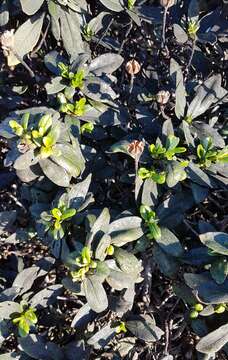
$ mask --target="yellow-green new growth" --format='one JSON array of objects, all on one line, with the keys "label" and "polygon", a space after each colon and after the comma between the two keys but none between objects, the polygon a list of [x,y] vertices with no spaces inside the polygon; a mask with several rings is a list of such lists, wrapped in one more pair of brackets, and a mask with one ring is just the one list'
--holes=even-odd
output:
[{"label": "yellow-green new growth", "polygon": [[72,271],[71,273],[73,280],[78,281],[82,281],[85,277],[88,272],[92,271],[92,273],[97,266],[97,262],[92,259],[93,255],[93,253],[86,245],[82,250],[79,256],[75,259],[75,263],[79,269],[75,271]]}]

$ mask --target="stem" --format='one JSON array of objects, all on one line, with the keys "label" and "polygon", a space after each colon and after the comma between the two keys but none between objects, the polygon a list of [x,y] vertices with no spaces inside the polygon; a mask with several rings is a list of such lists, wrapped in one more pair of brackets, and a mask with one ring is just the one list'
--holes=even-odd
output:
[{"label": "stem", "polygon": [[163,21],[162,36],[162,42],[161,47],[164,48],[166,39],[166,23],[167,17],[168,7],[166,7],[164,8]]},{"label": "stem", "polygon": [[48,24],[44,33],[41,40],[39,45],[32,51],[31,55],[35,54],[37,52],[41,49],[42,46],[45,41],[50,25],[50,19],[48,19]]},{"label": "stem", "polygon": [[19,61],[20,61],[23,66],[27,69],[29,73],[32,78],[35,78],[35,73],[33,71],[21,57],[16,53],[14,49],[10,48],[10,50],[13,54],[18,60]]},{"label": "stem", "polygon": [[196,39],[194,39],[192,43],[192,48],[190,58],[186,68],[186,72],[188,72],[191,66],[191,65],[193,58],[195,50],[196,44]]},{"label": "stem", "polygon": [[134,75],[132,74],[130,79],[129,94],[130,95],[132,93],[134,81]]}]

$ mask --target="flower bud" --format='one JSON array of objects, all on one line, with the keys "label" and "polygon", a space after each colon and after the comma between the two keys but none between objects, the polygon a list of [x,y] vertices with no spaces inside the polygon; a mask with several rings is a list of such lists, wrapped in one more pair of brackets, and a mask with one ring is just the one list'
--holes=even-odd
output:
[{"label": "flower bud", "polygon": [[136,75],[141,70],[141,66],[135,59],[131,59],[133,60],[128,61],[125,67],[126,70],[129,75]]},{"label": "flower bud", "polygon": [[169,102],[170,95],[169,91],[162,90],[158,92],[156,96],[156,99],[159,104],[163,105],[167,104],[168,100]]},{"label": "flower bud", "polygon": [[219,314],[224,313],[226,309],[224,305],[225,304],[219,304],[221,305],[217,305],[215,308],[215,313]]},{"label": "flower bud", "polygon": [[204,308],[202,304],[198,303],[194,305],[194,308],[197,312],[201,312],[203,309]]},{"label": "flower bud", "polygon": [[175,4],[175,0],[160,0],[160,5],[166,8],[170,8],[171,7]]},{"label": "flower bud", "polygon": [[198,317],[199,313],[195,310],[191,311],[189,315],[191,319],[196,319]]}]

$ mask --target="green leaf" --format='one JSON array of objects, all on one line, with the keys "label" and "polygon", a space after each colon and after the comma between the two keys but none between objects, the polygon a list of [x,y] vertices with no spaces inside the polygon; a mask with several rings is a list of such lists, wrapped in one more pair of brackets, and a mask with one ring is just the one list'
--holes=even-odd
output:
[{"label": "green leaf", "polygon": [[84,48],[83,41],[82,41],[80,28],[79,17],[78,13],[75,12],[69,9],[66,11],[61,7],[59,7],[59,11],[61,27],[61,36],[63,41],[63,45],[68,54],[71,58],[72,60],[76,59],[77,55],[84,52]]},{"label": "green leaf", "polygon": [[178,182],[182,181],[186,179],[187,175],[183,167],[179,162],[174,161],[170,161],[167,165],[167,171],[166,182],[169,187],[173,187],[178,184]]},{"label": "green leaf", "polygon": [[124,9],[124,4],[122,0],[99,0],[102,4],[110,10],[117,12],[123,11]]},{"label": "green leaf", "polygon": [[216,282],[216,283],[221,284],[224,282],[228,274],[228,264],[226,259],[222,257],[220,259],[220,257],[211,263],[210,272],[213,278]]},{"label": "green leaf", "polygon": [[38,17],[35,15],[36,16],[30,18],[18,28],[14,35],[15,39],[14,51],[22,58],[27,54],[34,48],[38,41],[40,36],[44,18],[44,14],[43,14]]},{"label": "green leaf", "polygon": [[123,249],[119,248],[115,248],[114,256],[118,265],[123,272],[129,273],[136,274],[136,275],[140,273],[142,269],[142,267],[140,263],[136,257],[131,253]]},{"label": "green leaf", "polygon": [[220,327],[214,331],[210,333],[201,339],[196,346],[197,351],[198,351],[205,354],[210,354],[215,353],[221,349],[228,341],[228,324],[227,324]]},{"label": "green leaf", "polygon": [[164,333],[160,328],[155,325],[151,324],[153,323],[148,323],[144,320],[132,320],[126,322],[126,328],[134,335],[138,338],[145,341],[146,342],[155,342],[159,340]]},{"label": "green leaf", "polygon": [[41,167],[44,174],[54,183],[59,186],[66,187],[68,187],[69,186],[71,177],[67,171],[62,167],[58,165],[53,161],[49,159],[43,159],[45,160],[40,160],[40,162],[39,163]]},{"label": "green leaf", "polygon": [[48,95],[55,94],[60,92],[64,89],[66,88],[66,84],[62,78],[63,77],[58,76],[58,77],[53,78],[50,83],[45,84],[45,88],[47,92]]},{"label": "green leaf", "polygon": [[165,252],[169,255],[173,256],[174,257],[180,257],[183,255],[184,251],[184,250],[179,240],[169,229],[162,227],[161,230],[161,236],[158,240],[157,238],[156,241],[162,249]]},{"label": "green leaf", "polygon": [[111,53],[106,53],[108,54],[103,54],[99,56],[93,60],[92,61],[89,67],[89,70],[98,76],[104,74],[110,74],[117,70],[120,67],[124,60],[123,57],[117,54]]},{"label": "green leaf", "polygon": [[40,8],[42,5],[44,1],[45,0],[35,0],[37,1],[31,0],[20,0],[23,12],[27,14],[28,15],[32,15],[36,13]]},{"label": "green leaf", "polygon": [[112,240],[112,244],[116,246],[121,246],[129,242],[137,240],[139,238],[144,234],[142,228],[142,222],[141,218],[134,216],[127,216],[114,221],[110,224],[109,229],[109,235],[111,236]]},{"label": "green leaf", "polygon": [[89,277],[88,277],[83,281],[82,285],[86,298],[91,309],[98,313],[103,312],[108,306],[108,301],[106,293],[102,284],[102,283],[92,276]]},{"label": "green leaf", "polygon": [[211,249],[220,254],[228,256],[228,234],[221,232],[207,232],[209,233],[201,234],[199,237],[202,243],[210,249]]},{"label": "green leaf", "polygon": [[22,317],[18,325],[19,336],[24,337],[28,335],[30,328],[29,322],[23,317]]}]

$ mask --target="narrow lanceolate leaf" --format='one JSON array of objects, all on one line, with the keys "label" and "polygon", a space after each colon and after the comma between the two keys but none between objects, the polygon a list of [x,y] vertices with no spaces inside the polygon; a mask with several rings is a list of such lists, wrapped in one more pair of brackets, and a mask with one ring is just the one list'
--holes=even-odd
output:
[{"label": "narrow lanceolate leaf", "polygon": [[196,346],[196,348],[199,352],[207,354],[215,353],[221,349],[228,341],[228,324],[227,324],[220,327],[214,331],[202,338]]},{"label": "narrow lanceolate leaf", "polygon": [[31,18],[30,18],[18,28],[15,34],[15,40],[14,51],[22,58],[31,51],[36,45],[39,39],[43,23],[44,15],[45,14],[43,14],[38,17],[36,15]]},{"label": "narrow lanceolate leaf", "polygon": [[224,255],[228,255],[228,234],[221,232],[207,232],[209,233],[202,234],[199,236],[202,243],[209,248],[220,254]]},{"label": "narrow lanceolate leaf", "polygon": [[83,282],[83,287],[86,298],[91,309],[98,313],[99,313],[105,310],[108,306],[108,301],[106,293],[103,286],[101,282],[91,276],[86,278]]},{"label": "narrow lanceolate leaf", "polygon": [[28,15],[32,15],[36,13],[39,10],[42,5],[44,1],[45,0],[20,0],[23,12],[27,14]]},{"label": "narrow lanceolate leaf", "polygon": [[176,100],[175,109],[175,113],[178,118],[184,117],[186,104],[186,91],[185,89],[183,75],[182,70],[179,64],[173,59],[171,59],[170,70],[171,77],[173,75],[175,83],[176,89],[176,94],[175,92]]}]

